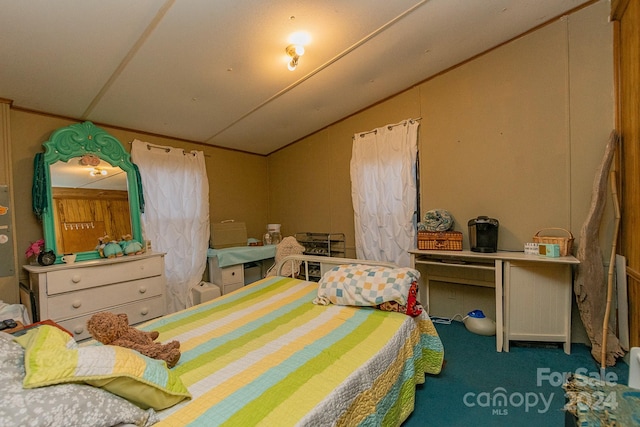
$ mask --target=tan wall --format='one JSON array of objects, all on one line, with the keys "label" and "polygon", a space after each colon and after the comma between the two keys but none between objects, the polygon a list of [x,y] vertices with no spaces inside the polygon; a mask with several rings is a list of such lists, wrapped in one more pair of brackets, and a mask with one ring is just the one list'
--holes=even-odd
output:
[{"label": "tan wall", "polygon": [[438,207],[449,210],[457,220],[456,229],[465,233],[464,245],[468,249],[467,221],[479,215],[487,215],[500,219],[500,249],[520,250],[538,229],[546,227],[568,228],[578,237],[590,203],[592,182],[613,124],[613,74],[612,29],[608,21],[608,4],[601,2],[520,38],[329,127],[269,156],[270,218],[278,218],[287,234],[303,231],[346,232],[348,249],[353,250],[353,214],[350,191],[349,166],[353,134],[409,118],[423,117],[419,129],[421,212]]},{"label": "tan wall", "polygon": [[[355,255],[349,167],[353,134],[410,118],[422,117],[419,133],[421,214],[432,208],[449,209],[456,221],[455,229],[464,232],[464,248],[469,249],[467,221],[479,215],[487,215],[500,220],[499,249],[520,250],[540,228],[561,227],[571,230],[579,244],[579,234],[590,205],[592,183],[614,122],[612,26],[608,21],[608,2],[602,1],[543,27],[329,127],[303,140],[269,156],[270,216],[280,218],[287,233],[300,231],[343,232],[347,235],[347,256]],[[490,314],[493,296],[486,290],[466,289],[467,300],[448,305],[451,310],[462,310],[482,303]],[[611,240],[612,208],[607,206],[601,234],[602,247],[607,259]],[[580,335],[580,323],[574,314],[574,334]],[[439,301],[450,299],[444,290]]]},{"label": "tan wall", "polygon": [[[545,227],[560,227],[571,230],[576,236],[576,243],[590,203],[592,182],[610,132],[614,127],[612,29],[607,20],[607,4],[602,2],[512,42],[420,86],[423,122],[420,129],[422,210],[441,207],[450,210],[457,220],[457,229],[466,233],[468,220],[480,214],[500,219],[499,247],[506,250],[520,250],[536,231]],[[611,242],[611,232],[602,237]],[[611,224],[610,215],[605,224]]]},{"label": "tan wall", "polygon": [[[101,126],[122,142],[126,150],[130,152],[130,141],[136,138],[151,143],[201,151],[205,153],[206,166],[209,179],[210,219],[214,221],[233,219],[246,222],[249,236],[259,237],[266,227],[267,219],[268,188],[267,181],[267,157],[200,145],[174,139]],[[16,231],[18,264],[21,266],[27,262],[23,254],[29,243],[43,237],[42,227],[32,212],[31,191],[33,168],[33,159],[36,153],[42,151],[42,143],[47,140],[52,132],[58,128],[74,123],[66,119],[16,110],[12,110],[10,115],[14,189],[16,196]],[[14,303],[15,294],[12,290],[0,294],[0,299]],[[27,275],[20,271],[20,280],[25,281]]]},{"label": "tan wall", "polygon": [[367,110],[344,120],[269,156],[270,208],[269,217],[282,223],[283,236],[292,235],[298,232],[319,232],[346,233],[346,257],[355,257],[354,228],[349,166],[351,157],[352,139],[355,132],[363,131],[389,123],[393,123],[409,117],[419,117],[419,90],[413,88]]}]

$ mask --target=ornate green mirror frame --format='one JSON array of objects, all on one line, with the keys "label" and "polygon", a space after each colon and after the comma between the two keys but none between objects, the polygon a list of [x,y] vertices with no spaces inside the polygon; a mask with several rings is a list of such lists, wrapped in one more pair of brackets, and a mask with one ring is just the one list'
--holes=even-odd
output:
[{"label": "ornate green mirror frame", "polygon": [[[44,158],[44,167],[47,186],[47,193],[48,207],[42,215],[44,237],[46,250],[54,250],[56,257],[56,263],[60,263],[62,254],[57,247],[56,232],[52,191],[51,165],[59,161],[66,162],[73,158],[91,154],[115,167],[119,167],[127,174],[127,185],[132,237],[139,242],[143,242],[140,221],[140,204],[138,190],[138,175],[128,153],[124,149],[120,141],[102,129],[87,121],[58,129],[52,133],[49,140],[43,143],[45,149]],[[88,260],[100,258],[98,250],[77,253],[77,261]]]}]

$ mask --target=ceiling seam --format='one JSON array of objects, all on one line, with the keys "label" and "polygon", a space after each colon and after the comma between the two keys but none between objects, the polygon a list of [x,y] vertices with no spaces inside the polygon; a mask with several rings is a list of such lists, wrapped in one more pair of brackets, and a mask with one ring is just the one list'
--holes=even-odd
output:
[{"label": "ceiling seam", "polygon": [[124,70],[126,66],[130,63],[134,56],[148,39],[153,31],[155,30],[166,14],[176,1],[174,0],[167,0],[158,11],[149,25],[145,29],[136,42],[128,52],[115,70],[101,89],[93,99],[82,115],[82,119],[86,120],[88,116],[102,99],[106,93],[120,76]]},{"label": "ceiling seam", "polygon": [[375,37],[428,2],[430,0],[422,0],[384,24],[329,60],[298,80],[286,87],[282,89],[235,120],[217,132],[206,140],[207,142],[224,132],[261,108],[277,99],[325,69],[356,49]]}]

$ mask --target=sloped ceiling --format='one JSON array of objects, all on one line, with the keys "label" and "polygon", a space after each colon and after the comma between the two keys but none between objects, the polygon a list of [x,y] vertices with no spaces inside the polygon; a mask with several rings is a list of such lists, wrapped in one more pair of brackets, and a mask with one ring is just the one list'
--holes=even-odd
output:
[{"label": "sloped ceiling", "polygon": [[[0,98],[10,99],[16,107],[179,138],[259,154],[267,154],[422,81],[439,72],[528,31],[583,4],[585,0],[328,0],[317,1],[265,0],[0,0]],[[287,70],[285,49],[293,32],[305,31],[311,36],[296,71]]]}]

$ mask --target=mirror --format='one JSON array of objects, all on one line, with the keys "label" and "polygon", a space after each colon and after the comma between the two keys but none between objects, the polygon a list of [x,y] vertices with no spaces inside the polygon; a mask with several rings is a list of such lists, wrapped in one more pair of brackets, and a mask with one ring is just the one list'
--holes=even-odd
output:
[{"label": "mirror", "polygon": [[106,235],[113,239],[125,235],[132,235],[126,173],[119,167],[114,167],[92,154],[86,154],[81,157],[73,157],[66,162],[58,161],[49,166],[51,181],[52,203],[57,248],[60,253],[76,253],[94,250],[99,239]]},{"label": "mirror", "polygon": [[77,261],[100,258],[96,248],[98,239],[108,235],[110,240],[120,240],[122,236],[129,234],[135,239],[142,242],[140,222],[140,204],[138,190],[138,176],[128,154],[118,140],[89,121],[57,129],[44,144],[44,171],[48,185],[47,192],[48,207],[42,215],[46,248],[56,252],[56,264],[64,253],[77,253]]}]

